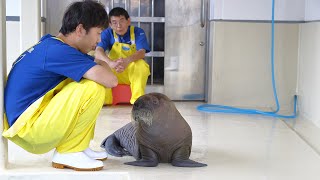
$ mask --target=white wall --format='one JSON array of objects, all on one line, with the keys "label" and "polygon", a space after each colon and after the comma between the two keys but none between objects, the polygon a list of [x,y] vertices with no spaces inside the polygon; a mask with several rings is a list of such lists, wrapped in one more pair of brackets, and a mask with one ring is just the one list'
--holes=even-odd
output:
[{"label": "white wall", "polygon": [[[16,21],[7,21],[6,24],[6,35],[7,41],[6,46],[7,44],[7,73],[9,73],[12,66],[12,64],[15,60],[20,54],[20,22]],[[21,2],[21,0],[6,0],[6,16],[20,16]]]},{"label": "white wall", "polygon": [[318,0],[306,0],[305,15],[305,20],[308,21],[320,20],[320,1]]},{"label": "white wall", "polygon": [[[210,14],[210,20],[216,19],[231,20],[271,20],[272,10],[272,0],[211,0],[210,3],[212,12]],[[305,14],[305,0],[281,0],[279,1],[275,0],[275,20],[294,21],[303,21]]]},{"label": "white wall", "polygon": [[30,0],[26,1],[21,1],[21,5],[20,28],[20,50],[21,54],[23,52],[34,45],[40,40],[41,36],[41,1],[39,0]]},{"label": "white wall", "polygon": [[7,45],[7,72],[8,74],[10,70],[14,61],[15,61],[20,54],[20,23],[17,21],[7,21],[6,25]]},{"label": "white wall", "polygon": [[20,16],[20,10],[21,4],[21,0],[6,0],[6,16]]},{"label": "white wall", "polygon": [[320,23],[318,22],[316,23],[306,23],[301,25],[300,32],[300,41],[299,64],[299,77],[298,82],[299,86],[298,90],[300,103],[300,114],[306,119],[310,120],[320,128],[320,115],[319,111],[320,105],[320,60]]},{"label": "white wall", "polygon": [[[214,32],[213,39],[213,47],[209,51],[213,52],[212,63],[212,83],[209,103],[244,107],[265,108],[275,107],[271,81],[271,64],[270,53],[271,41],[270,24],[266,23],[223,22],[211,22],[211,27]],[[277,24],[275,30],[275,76],[278,93],[278,97],[281,105],[281,110],[292,112],[293,108],[293,98],[296,90],[298,50],[299,24]]]},{"label": "white wall", "polygon": [[[20,16],[21,14],[21,10],[20,12],[21,6],[21,0],[6,0],[6,16]],[[43,8],[41,10],[41,17],[46,17],[46,10],[47,9]],[[41,2],[43,5],[43,7],[46,7],[46,1],[48,0],[41,0]]]},{"label": "white wall", "polygon": [[[9,73],[10,70],[12,66],[12,64],[15,60],[21,53],[23,51],[28,47],[28,48],[34,44],[38,41],[38,38],[33,38],[35,37],[29,36],[32,34],[28,33],[24,36],[32,40],[31,44],[27,44],[25,48],[20,49],[21,44],[21,33],[20,28],[21,22],[21,0],[6,0],[6,16],[18,16],[20,17],[20,21],[8,21],[6,22],[7,48],[7,72]],[[27,29],[31,30],[31,32],[35,31],[35,27],[34,29],[32,25],[31,27],[27,27]],[[29,1],[25,0],[22,1],[25,2],[25,1],[30,3]],[[44,23],[40,24],[44,27]],[[29,8],[28,8],[29,11],[31,9]],[[27,9],[27,7],[23,8]],[[41,30],[44,31],[44,29]],[[44,1],[46,0],[41,0]]]}]

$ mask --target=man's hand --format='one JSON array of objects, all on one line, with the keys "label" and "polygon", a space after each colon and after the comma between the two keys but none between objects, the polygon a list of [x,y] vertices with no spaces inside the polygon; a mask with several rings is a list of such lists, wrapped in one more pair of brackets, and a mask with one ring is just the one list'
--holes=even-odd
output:
[{"label": "man's hand", "polygon": [[119,70],[120,72],[123,68],[119,65],[123,62],[121,61],[113,61],[110,59],[109,58],[105,53],[104,49],[101,47],[97,47],[96,49],[95,56],[96,58],[101,60],[107,63],[110,68],[113,69],[118,72]]},{"label": "man's hand", "polygon": [[115,61],[117,62],[120,64],[115,68],[116,72],[120,73],[124,71],[128,66],[131,62],[132,61],[128,58],[120,58]]},{"label": "man's hand", "polygon": [[111,68],[115,70],[116,70],[121,63],[122,62],[114,61],[110,60],[112,61],[107,62],[107,63],[110,67]]}]

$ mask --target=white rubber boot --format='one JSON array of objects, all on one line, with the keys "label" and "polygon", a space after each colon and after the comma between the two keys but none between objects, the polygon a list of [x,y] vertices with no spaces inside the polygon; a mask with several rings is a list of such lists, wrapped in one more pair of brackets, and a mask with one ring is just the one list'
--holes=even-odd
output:
[{"label": "white rubber boot", "polygon": [[93,159],[87,156],[84,152],[66,153],[61,154],[56,151],[55,150],[52,161],[52,166],[55,168],[63,169],[64,168],[68,168],[73,169],[79,171],[98,171],[102,169],[103,169],[103,165],[102,161],[96,160]]},{"label": "white rubber boot", "polygon": [[108,155],[106,151],[94,151],[89,148],[87,148],[87,149],[83,151],[86,155],[93,159],[99,160],[103,160],[102,161],[107,159]]}]

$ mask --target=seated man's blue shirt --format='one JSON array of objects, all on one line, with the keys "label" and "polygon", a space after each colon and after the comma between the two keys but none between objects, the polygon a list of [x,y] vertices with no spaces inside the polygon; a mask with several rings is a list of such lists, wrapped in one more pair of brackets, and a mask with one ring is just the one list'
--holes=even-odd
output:
[{"label": "seated man's blue shirt", "polygon": [[38,44],[37,44],[26,51],[15,61],[8,77],[7,84],[5,88],[5,110],[9,125],[12,126],[19,116],[34,102],[56,86],[66,78],[70,78],[78,82],[82,79],[83,75],[91,68],[96,65],[91,56],[83,53],[48,34],[47,36],[42,37]]},{"label": "seated man's blue shirt", "polygon": [[[134,27],[135,40],[136,48],[137,50],[144,49],[146,50],[146,53],[150,52],[150,47],[147,40],[144,30],[138,27]],[[112,47],[115,41],[112,28],[106,28],[101,34],[101,41],[98,45],[98,46],[103,48],[106,52],[106,50],[111,50]],[[122,36],[118,35],[119,41],[121,43],[131,44],[130,31],[130,27],[129,25],[127,32]]]}]

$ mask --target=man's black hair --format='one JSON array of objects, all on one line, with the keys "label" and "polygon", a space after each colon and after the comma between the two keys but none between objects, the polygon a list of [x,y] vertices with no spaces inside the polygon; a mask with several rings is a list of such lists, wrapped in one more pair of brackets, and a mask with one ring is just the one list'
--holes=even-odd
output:
[{"label": "man's black hair", "polygon": [[112,9],[109,13],[109,17],[116,16],[116,17],[123,16],[127,19],[129,19],[129,17],[130,17],[128,13],[124,8],[120,7],[116,7]]},{"label": "man's black hair", "polygon": [[76,27],[80,24],[82,24],[84,29],[88,32],[89,32],[90,28],[95,27],[99,27],[104,29],[108,27],[108,15],[103,5],[94,1],[92,1],[86,0],[88,1],[75,2],[70,5],[65,12],[63,18],[62,22],[62,26],[59,32],[63,34],[64,35],[66,35],[76,30]]}]

